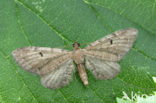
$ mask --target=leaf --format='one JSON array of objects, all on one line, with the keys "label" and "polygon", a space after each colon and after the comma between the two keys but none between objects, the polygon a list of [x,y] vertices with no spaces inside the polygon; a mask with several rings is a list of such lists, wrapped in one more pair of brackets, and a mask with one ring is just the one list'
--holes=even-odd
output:
[{"label": "leaf", "polygon": [[[87,103],[104,103],[102,102],[111,103],[116,102],[116,98],[122,98],[124,91],[130,98],[132,92],[141,95],[145,94],[150,95],[156,90],[156,86],[151,76],[156,76],[156,46],[156,12],[156,2],[151,0],[150,1],[130,0],[67,0],[1,0],[0,3],[0,63],[0,102],[3,103],[26,103],[30,102],[35,103],[47,103],[51,102],[58,103],[82,102]],[[43,87],[40,83],[40,78],[33,74],[27,72],[22,69],[16,64],[11,55],[11,52],[17,48],[28,46],[32,46],[57,47],[64,46],[71,50],[72,42],[77,41],[81,43],[83,47],[92,42],[104,36],[117,30],[129,27],[133,27],[139,30],[138,36],[134,46],[124,59],[120,62],[121,68],[120,74],[115,78],[111,80],[96,80],[88,70],[89,86],[85,88],[76,72],[75,76],[69,86],[56,90],[51,90]]]}]

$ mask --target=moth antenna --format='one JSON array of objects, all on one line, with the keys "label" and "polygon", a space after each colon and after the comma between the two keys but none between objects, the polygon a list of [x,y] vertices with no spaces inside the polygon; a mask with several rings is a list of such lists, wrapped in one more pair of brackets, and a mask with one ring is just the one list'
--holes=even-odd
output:
[{"label": "moth antenna", "polygon": [[63,46],[58,46],[53,48],[58,48],[63,49],[68,47],[65,45]]},{"label": "moth antenna", "polygon": [[91,43],[93,42],[87,42],[85,43],[80,43],[80,45],[85,46],[86,44],[86,46],[90,44]]}]

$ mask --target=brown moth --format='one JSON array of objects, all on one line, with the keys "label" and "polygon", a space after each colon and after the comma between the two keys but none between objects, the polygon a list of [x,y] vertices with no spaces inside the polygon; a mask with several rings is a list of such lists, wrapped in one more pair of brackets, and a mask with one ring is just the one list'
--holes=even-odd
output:
[{"label": "brown moth", "polygon": [[55,48],[39,47],[28,47],[20,48],[12,52],[12,54],[19,65],[24,69],[28,71],[38,75],[41,76],[41,81],[42,85],[48,88],[55,89],[68,85],[72,78],[72,75],[75,71],[73,61],[75,62],[79,73],[79,75],[84,85],[88,85],[88,79],[84,63],[85,60],[87,69],[89,69],[97,79],[110,79],[116,76],[120,71],[120,65],[116,62],[120,61],[131,48],[136,38],[137,34],[137,30],[132,28],[128,28],[128,29],[121,30],[104,37],[103,38],[92,43],[85,48],[83,49],[80,48],[80,44],[76,42],[73,45],[73,51],[64,50]]}]

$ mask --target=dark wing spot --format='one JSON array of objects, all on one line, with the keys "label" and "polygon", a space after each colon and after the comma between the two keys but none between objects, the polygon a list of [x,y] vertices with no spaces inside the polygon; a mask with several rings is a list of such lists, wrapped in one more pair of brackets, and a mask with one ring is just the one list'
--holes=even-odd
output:
[{"label": "dark wing spot", "polygon": [[40,56],[43,57],[43,53],[41,52],[39,52]]},{"label": "dark wing spot", "polygon": [[36,68],[39,70],[41,70],[41,67]]},{"label": "dark wing spot", "polygon": [[113,40],[111,38],[110,43],[111,44],[113,44]]}]

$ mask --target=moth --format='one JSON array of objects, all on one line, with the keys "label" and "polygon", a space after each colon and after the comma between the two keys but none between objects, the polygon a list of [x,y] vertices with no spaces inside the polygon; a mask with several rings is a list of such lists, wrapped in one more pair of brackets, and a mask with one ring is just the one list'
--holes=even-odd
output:
[{"label": "moth", "polygon": [[73,62],[75,62],[77,68],[79,73],[79,75],[84,85],[87,86],[88,84],[88,79],[85,67],[91,71],[95,77],[95,78],[103,80],[110,79],[116,76],[120,71],[120,66],[118,63],[126,54],[132,47],[133,44],[136,38],[138,31],[133,28],[129,28],[127,29],[117,31],[98,40],[92,43],[83,49],[80,48],[80,44],[76,41],[73,45],[73,51],[70,51],[56,48],[38,47],[29,47],[19,48],[13,51],[12,54],[18,64],[25,70],[31,72],[40,76],[42,85],[48,88],[52,89],[56,89],[65,86],[70,83],[71,79],[72,81],[72,76],[76,69],[74,66]]}]

